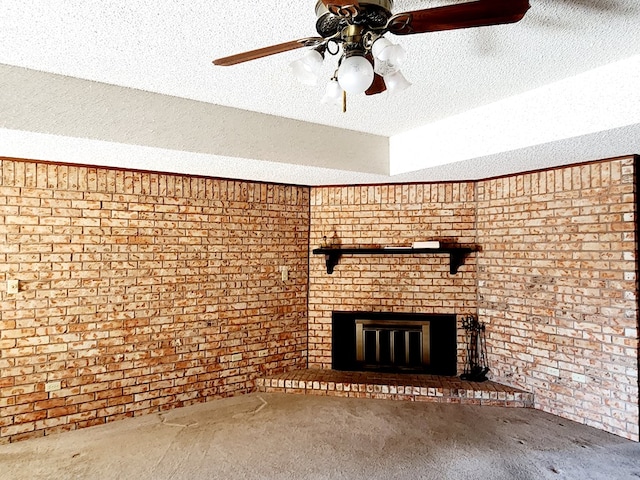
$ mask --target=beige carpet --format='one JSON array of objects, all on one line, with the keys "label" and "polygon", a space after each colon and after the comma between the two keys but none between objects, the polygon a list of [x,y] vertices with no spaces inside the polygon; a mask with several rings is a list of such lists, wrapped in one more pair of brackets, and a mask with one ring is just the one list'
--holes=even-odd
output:
[{"label": "beige carpet", "polygon": [[515,408],[467,406],[280,394],[253,394],[203,404],[72,432],[0,446],[0,479],[11,479],[306,479],[485,479],[489,480],[540,479],[640,479],[640,444],[534,410]]}]

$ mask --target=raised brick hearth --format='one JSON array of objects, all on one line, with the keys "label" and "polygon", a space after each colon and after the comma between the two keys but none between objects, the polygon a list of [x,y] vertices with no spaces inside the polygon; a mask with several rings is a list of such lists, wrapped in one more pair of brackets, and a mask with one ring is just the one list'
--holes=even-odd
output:
[{"label": "raised brick hearth", "polygon": [[364,398],[461,404],[514,407],[533,407],[533,394],[493,382],[471,382],[463,381],[456,377],[425,375],[362,372],[347,372],[328,370],[298,370],[286,373],[268,376],[257,380],[258,391]]}]

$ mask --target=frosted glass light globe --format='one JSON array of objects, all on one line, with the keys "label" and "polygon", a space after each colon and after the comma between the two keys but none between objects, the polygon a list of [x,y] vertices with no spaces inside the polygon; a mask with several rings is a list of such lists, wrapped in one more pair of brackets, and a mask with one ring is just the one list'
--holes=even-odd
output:
[{"label": "frosted glass light globe", "polygon": [[325,94],[321,101],[323,103],[339,106],[342,105],[342,90],[338,83],[334,78],[327,84]]},{"label": "frosted glass light globe", "polygon": [[364,92],[372,85],[374,78],[374,69],[370,62],[365,57],[354,55],[343,60],[338,72],[338,82],[343,90],[350,94],[359,94]]},{"label": "frosted glass light globe", "polygon": [[397,67],[399,67],[404,61],[406,57],[406,52],[402,46],[393,44],[387,39],[383,37],[379,37],[373,44],[372,49],[372,53],[376,59],[390,63]]},{"label": "frosted glass light globe", "polygon": [[379,37],[373,44],[372,49],[372,54],[377,58],[383,61],[388,61],[389,47],[394,45],[387,39],[383,37]]},{"label": "frosted glass light globe", "polygon": [[393,45],[384,51],[388,50],[387,61],[392,64],[399,66],[403,64],[406,57],[406,51],[402,46],[398,45]]},{"label": "frosted glass light globe", "polygon": [[311,50],[306,55],[290,64],[294,75],[298,81],[304,84],[313,86],[317,84],[318,79],[324,58],[317,50]]},{"label": "frosted glass light globe", "polygon": [[389,93],[392,94],[398,93],[404,91],[412,85],[404,76],[400,71],[397,71],[386,75],[383,77]]}]

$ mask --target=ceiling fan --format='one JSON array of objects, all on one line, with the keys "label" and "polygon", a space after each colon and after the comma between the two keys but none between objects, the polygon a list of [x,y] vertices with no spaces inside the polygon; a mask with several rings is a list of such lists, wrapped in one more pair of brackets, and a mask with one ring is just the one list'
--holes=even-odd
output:
[{"label": "ceiling fan", "polygon": [[316,5],[316,30],[320,36],[304,38],[217,59],[212,62],[220,66],[229,66],[304,47],[312,48],[304,57],[291,64],[295,75],[302,83],[315,84],[326,53],[340,56],[338,68],[328,85],[323,102],[346,105],[346,93],[374,95],[386,91],[400,91],[411,85],[402,75],[399,68],[406,54],[401,46],[392,44],[384,35],[388,34],[405,35],[519,22],[530,8],[529,0],[480,0],[400,13],[392,14],[393,0],[319,0]]}]

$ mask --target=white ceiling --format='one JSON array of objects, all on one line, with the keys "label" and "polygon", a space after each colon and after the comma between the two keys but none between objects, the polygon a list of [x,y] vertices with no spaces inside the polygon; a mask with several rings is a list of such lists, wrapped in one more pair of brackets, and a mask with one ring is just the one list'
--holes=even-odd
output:
[{"label": "white ceiling", "polygon": [[[409,52],[403,72],[414,86],[398,95],[350,96],[347,113],[320,103],[325,84],[309,88],[293,80],[288,64],[304,52],[297,50],[230,67],[215,67],[212,59],[315,34],[315,0],[233,0],[139,0],[132,2],[105,0],[26,2],[19,0],[0,0],[0,155],[313,185],[330,184],[472,179],[594,159],[640,153],[640,3],[636,0],[531,0],[532,7],[523,20],[516,24],[391,38]],[[453,0],[395,0],[394,13],[460,2]],[[328,56],[324,70],[327,81],[335,68],[335,58]]]}]

